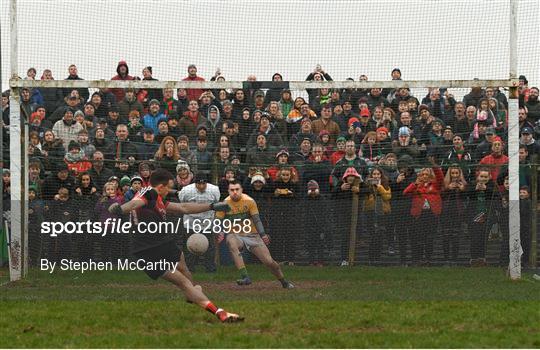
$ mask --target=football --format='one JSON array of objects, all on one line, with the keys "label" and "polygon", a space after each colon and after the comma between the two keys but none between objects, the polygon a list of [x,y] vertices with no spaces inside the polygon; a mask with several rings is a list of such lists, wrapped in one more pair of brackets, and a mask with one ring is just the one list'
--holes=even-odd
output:
[{"label": "football", "polygon": [[190,236],[187,241],[187,249],[192,253],[196,255],[200,255],[204,254],[207,250],[209,245],[209,241],[205,235],[199,233],[195,233]]}]

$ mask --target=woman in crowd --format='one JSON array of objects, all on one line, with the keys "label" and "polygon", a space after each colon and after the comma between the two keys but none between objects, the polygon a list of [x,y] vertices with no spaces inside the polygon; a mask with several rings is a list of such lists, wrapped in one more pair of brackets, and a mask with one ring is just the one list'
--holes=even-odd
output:
[{"label": "woman in crowd", "polygon": [[443,245],[444,259],[447,264],[455,265],[457,262],[459,251],[460,236],[463,231],[462,219],[465,214],[465,210],[467,199],[467,183],[465,179],[463,171],[458,164],[452,164],[447,171],[444,180],[444,185],[442,190],[443,208],[441,216],[441,229],[443,237]]},{"label": "woman in crowd", "polygon": [[383,244],[383,238],[389,242],[394,241],[389,236],[388,223],[388,219],[391,212],[391,190],[388,178],[380,166],[372,169],[370,174],[363,185],[361,191],[365,196],[363,203],[363,208],[366,218],[366,226],[370,238],[369,249],[369,260],[372,265],[380,262],[381,253]]},{"label": "woman in crowd", "polygon": [[441,192],[444,182],[444,176],[440,167],[436,166],[432,168],[423,168],[418,174],[416,181],[408,186],[403,193],[412,198],[410,214],[412,216],[411,229],[411,239],[412,261],[413,265],[419,265],[430,266],[432,257],[434,238],[438,221],[442,211],[442,205]]},{"label": "woman in crowd", "polygon": [[174,174],[176,169],[177,163],[180,158],[180,153],[175,138],[168,136],[163,139],[156,153],[154,158],[161,168],[168,170],[172,174]]}]

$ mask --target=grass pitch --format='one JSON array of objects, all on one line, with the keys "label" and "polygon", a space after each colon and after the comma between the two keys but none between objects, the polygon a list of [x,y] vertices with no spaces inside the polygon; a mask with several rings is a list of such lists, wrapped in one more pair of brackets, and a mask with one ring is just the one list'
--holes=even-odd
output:
[{"label": "grass pitch", "polygon": [[[525,274],[520,282],[510,282],[501,269],[443,268],[391,268],[285,267],[285,273],[299,288],[285,291],[262,266],[248,266],[255,284],[240,288],[233,283],[238,274],[231,268],[224,268],[217,274],[195,273],[195,279],[200,282],[211,299],[219,306],[244,315],[247,320],[241,324],[220,324],[215,317],[185,302],[180,292],[166,282],[153,282],[140,272],[94,272],[86,273],[64,272],[51,274],[33,270],[26,281],[1,285],[0,290],[0,347],[146,347],[272,348],[277,347],[327,348],[370,347],[466,347],[470,348],[517,347],[540,348],[540,283]],[[0,270],[0,279],[6,280],[7,270]]]}]

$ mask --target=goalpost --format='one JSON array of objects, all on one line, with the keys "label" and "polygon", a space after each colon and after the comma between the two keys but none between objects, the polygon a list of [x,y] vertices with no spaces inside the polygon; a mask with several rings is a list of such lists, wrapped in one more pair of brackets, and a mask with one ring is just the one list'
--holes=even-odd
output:
[{"label": "goalpost", "polygon": [[[28,122],[20,112],[20,88],[45,88],[49,87],[66,88],[122,88],[163,89],[167,88],[240,89],[252,86],[248,81],[207,81],[203,82],[181,81],[123,81],[101,80],[24,80],[19,78],[19,44],[17,12],[17,0],[10,0],[10,65],[11,77],[9,82],[11,91],[10,100],[10,123],[11,191],[11,208],[10,277],[12,281],[24,278],[28,270],[28,159],[27,151],[28,145]],[[519,145],[518,98],[519,81],[517,77],[517,18],[518,0],[508,0],[510,5],[509,20],[509,58],[508,77],[503,79],[445,80],[432,80],[352,81],[348,80],[332,81],[287,81],[280,83],[281,88],[285,86],[292,90],[298,90],[326,88],[347,89],[387,88],[391,89],[406,88],[424,88],[435,87],[458,88],[486,87],[493,86],[509,88],[509,105],[508,146],[510,191],[509,240],[510,252],[509,275],[514,280],[521,278],[520,212],[519,201],[519,168],[518,149]],[[258,82],[262,88],[272,88],[276,82]]]}]

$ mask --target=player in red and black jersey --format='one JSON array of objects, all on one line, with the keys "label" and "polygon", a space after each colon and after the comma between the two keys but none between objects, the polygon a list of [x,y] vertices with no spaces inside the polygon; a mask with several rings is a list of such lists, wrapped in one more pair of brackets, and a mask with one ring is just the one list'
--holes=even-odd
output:
[{"label": "player in red and black jersey", "polygon": [[[177,246],[171,233],[161,233],[151,234],[136,231],[135,235],[133,252],[136,258],[151,262],[166,261],[172,263],[178,262],[176,270],[167,270],[158,268],[144,270],[153,280],[161,277],[179,287],[183,292],[189,302],[196,304],[214,314],[223,322],[236,322],[244,320],[240,316],[216,307],[206,296],[199,285],[194,285],[191,275],[188,269],[181,249]],[[140,223],[161,222],[166,221],[168,214],[182,214],[186,213],[193,214],[211,210],[220,211],[227,211],[231,208],[226,203],[172,203],[164,200],[169,192],[169,181],[174,178],[167,170],[159,169],[150,175],[150,187],[144,188],[130,201],[122,205],[115,203],[108,208],[110,212],[119,215],[131,212],[135,230]]]}]

